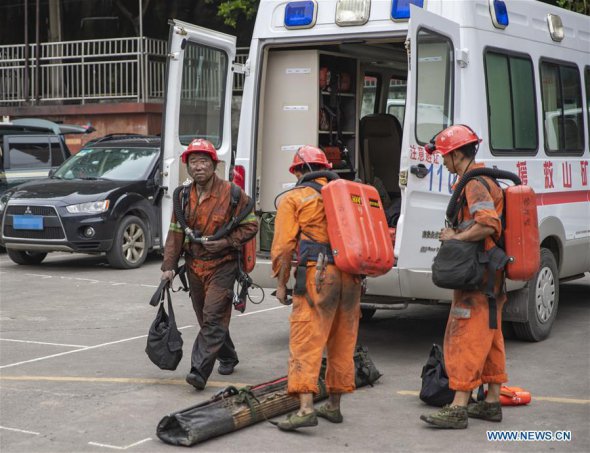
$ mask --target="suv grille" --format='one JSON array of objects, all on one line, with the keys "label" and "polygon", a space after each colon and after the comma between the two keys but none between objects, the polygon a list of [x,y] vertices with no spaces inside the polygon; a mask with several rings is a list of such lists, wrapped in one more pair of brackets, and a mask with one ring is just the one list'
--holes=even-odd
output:
[{"label": "suv grille", "polygon": [[[54,207],[43,206],[19,205],[17,206],[8,206],[5,216],[3,228],[3,235],[6,237],[22,239],[55,240],[60,240],[65,239],[65,234],[61,226],[57,212]],[[39,215],[43,216],[43,230],[15,230],[13,227],[13,215],[24,215],[25,213],[35,215]]]},{"label": "suv grille", "polygon": [[57,213],[53,207],[43,206],[36,206],[21,205],[17,206],[9,206],[7,212],[8,215],[24,215],[25,213],[35,215],[39,215],[53,217],[57,217]]}]

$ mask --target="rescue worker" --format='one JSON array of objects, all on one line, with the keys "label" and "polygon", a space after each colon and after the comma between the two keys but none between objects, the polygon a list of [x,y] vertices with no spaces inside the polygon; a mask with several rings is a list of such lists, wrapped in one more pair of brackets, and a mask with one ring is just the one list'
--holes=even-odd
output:
[{"label": "rescue worker", "polygon": [[[278,279],[276,297],[283,304],[289,304],[286,286],[289,278],[293,254],[296,250],[299,258],[296,276],[299,281],[294,290],[292,313],[290,317],[290,351],[288,377],[288,393],[299,397],[300,409],[277,424],[279,429],[289,431],[318,424],[318,416],[335,423],[341,423],[343,418],[340,408],[341,395],[355,390],[355,373],[353,357],[357,337],[360,311],[361,278],[342,272],[335,266],[329,242],[326,218],[321,194],[312,187],[296,187],[281,198],[275,222],[275,231],[271,251],[273,275]],[[331,165],[321,149],[309,145],[298,148],[289,171],[299,179],[308,172],[331,169]],[[326,390],[329,396],[328,402],[315,411],[312,397],[319,392],[318,381],[324,348],[327,348]],[[323,177],[314,180],[322,186],[327,184],[327,179]],[[324,265],[318,264],[322,260],[320,253],[325,257]]]},{"label": "rescue worker", "polygon": [[[488,298],[482,290],[472,291],[454,290],[452,304],[444,338],[444,353],[446,370],[449,377],[449,387],[456,392],[452,403],[433,414],[420,416],[422,420],[439,428],[461,429],[468,427],[468,417],[500,422],[502,418],[500,399],[501,384],[507,381],[504,340],[500,327],[494,329],[490,327],[490,311]],[[502,232],[503,192],[492,178],[483,177],[489,188],[477,179],[471,179],[464,188],[465,203],[459,215],[458,229],[445,228],[441,231],[440,240],[484,241],[485,251],[494,247]],[[463,125],[454,125],[440,132],[435,139],[434,148],[427,146],[427,151],[441,153],[445,168],[460,178],[469,170],[485,167],[483,163],[475,163],[475,156],[481,139],[468,127]],[[505,289],[505,279],[503,271],[498,271],[493,275],[487,275],[484,281],[484,287],[489,278],[494,278],[494,293],[496,297],[497,327],[501,325],[502,308],[507,299]],[[484,401],[469,404],[472,391],[482,384],[488,383],[488,392]]]},{"label": "rescue worker", "polygon": [[[193,346],[190,371],[185,380],[198,390],[203,390],[218,358],[220,364],[217,371],[225,376],[231,374],[239,361],[229,331],[234,285],[238,271],[238,253],[244,243],[256,234],[258,225],[253,211],[244,218],[234,230],[219,240],[200,243],[192,242],[186,237],[174,213],[165,245],[163,263],[161,267],[163,280],[173,280],[179,259],[184,254],[186,263],[192,303],[200,326],[200,330]],[[230,207],[230,193],[232,184],[219,178],[214,172],[219,161],[215,147],[207,140],[195,138],[181,155],[182,162],[187,165],[187,171],[194,181],[190,187],[190,193],[184,211],[186,222],[190,228],[202,232],[202,236],[211,236],[221,227],[229,222],[232,215]],[[235,214],[239,213],[247,206],[249,198],[242,190]]]}]

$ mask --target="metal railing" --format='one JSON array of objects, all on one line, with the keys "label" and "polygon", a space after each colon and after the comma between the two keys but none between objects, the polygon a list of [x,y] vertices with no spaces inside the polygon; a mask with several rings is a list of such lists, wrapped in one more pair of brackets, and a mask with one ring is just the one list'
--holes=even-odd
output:
[{"label": "metal railing", "polygon": [[[167,41],[148,38],[131,37],[127,38],[41,43],[38,56],[36,44],[29,44],[28,66],[25,55],[25,45],[0,46],[0,106],[17,106],[33,101],[44,104],[55,103],[66,103],[71,104],[93,102],[133,101],[138,102],[162,102],[164,98],[167,49]],[[238,92],[243,89],[244,75],[236,73],[233,90]],[[247,58],[247,48],[239,48],[236,62],[244,63]]]}]

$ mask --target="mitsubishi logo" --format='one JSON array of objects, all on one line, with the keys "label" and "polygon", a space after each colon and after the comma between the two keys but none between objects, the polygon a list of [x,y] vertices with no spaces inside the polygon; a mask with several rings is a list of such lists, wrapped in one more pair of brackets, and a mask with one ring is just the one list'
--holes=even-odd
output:
[{"label": "mitsubishi logo", "polygon": [[30,206],[27,206],[27,207],[24,213],[26,215],[32,215],[32,212]]}]

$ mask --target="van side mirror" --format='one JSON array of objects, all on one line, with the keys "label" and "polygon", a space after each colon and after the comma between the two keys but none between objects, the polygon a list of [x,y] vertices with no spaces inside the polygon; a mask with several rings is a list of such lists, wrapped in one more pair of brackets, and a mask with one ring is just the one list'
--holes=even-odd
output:
[{"label": "van side mirror", "polygon": [[48,177],[50,178],[53,177],[54,173],[55,175],[56,169],[50,169],[48,173]]}]

